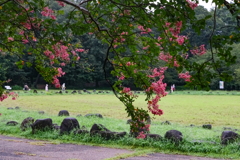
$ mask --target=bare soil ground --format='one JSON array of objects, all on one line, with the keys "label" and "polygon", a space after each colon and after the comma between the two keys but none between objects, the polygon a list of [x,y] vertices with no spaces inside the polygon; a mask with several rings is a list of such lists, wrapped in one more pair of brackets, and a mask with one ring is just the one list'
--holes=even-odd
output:
[{"label": "bare soil ground", "polygon": [[[67,144],[54,144],[50,142],[17,138],[0,135],[0,160],[98,160],[115,159],[119,159],[116,157],[121,157],[121,155],[131,155],[136,151],[131,150],[111,148],[92,146],[83,145]],[[189,159],[194,160],[216,160],[216,159],[201,157],[197,157],[181,155],[173,155],[165,154],[156,153],[137,157],[133,157],[125,158],[125,160],[185,160]]]}]

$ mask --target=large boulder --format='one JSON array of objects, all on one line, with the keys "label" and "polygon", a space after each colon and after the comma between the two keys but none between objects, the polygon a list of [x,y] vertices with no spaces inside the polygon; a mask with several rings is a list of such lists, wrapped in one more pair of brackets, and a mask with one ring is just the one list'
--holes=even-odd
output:
[{"label": "large boulder", "polygon": [[103,138],[107,140],[117,138],[124,137],[126,134],[126,132],[113,132],[111,131],[101,124],[94,124],[91,129],[90,131],[90,135],[92,136],[94,135],[98,135]]},{"label": "large boulder", "polygon": [[52,119],[50,118],[46,118],[48,119],[38,119],[31,125],[32,129],[32,132],[34,135],[35,131],[44,131],[48,129],[52,129],[53,128]]},{"label": "large boulder", "polygon": [[225,144],[231,143],[235,141],[236,141],[236,139],[240,138],[240,135],[239,134],[232,131],[223,131],[221,135],[221,144],[227,145]]},{"label": "large boulder", "polygon": [[100,131],[110,131],[110,130],[106,128],[106,127],[101,124],[93,124],[93,125],[90,130],[90,133],[92,133]]},{"label": "large boulder", "polygon": [[66,110],[63,110],[59,111],[58,117],[59,116],[69,116],[69,112]]},{"label": "large boulder", "polygon": [[60,128],[60,134],[64,134],[65,133],[69,134],[72,130],[79,129],[80,127],[78,120],[76,118],[68,117],[69,118],[65,118],[62,122]]},{"label": "large boulder", "polygon": [[22,122],[20,127],[22,131],[24,131],[31,126],[32,123],[33,125],[34,119],[31,117],[27,117],[29,118],[25,118]]},{"label": "large boulder", "polygon": [[166,132],[164,138],[165,138],[173,142],[178,143],[182,141],[183,140],[182,136],[183,137],[182,133],[180,131],[176,130],[170,130]]}]

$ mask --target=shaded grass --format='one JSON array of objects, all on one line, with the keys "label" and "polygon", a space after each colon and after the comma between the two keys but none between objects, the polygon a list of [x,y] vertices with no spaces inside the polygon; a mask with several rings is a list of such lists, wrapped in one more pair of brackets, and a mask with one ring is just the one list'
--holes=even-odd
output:
[{"label": "shaded grass", "polygon": [[[240,156],[239,147],[239,141],[235,143],[225,146],[220,145],[220,136],[223,129],[220,127],[216,127],[211,130],[204,129],[201,127],[191,127],[179,124],[174,123],[171,125],[163,125],[159,122],[155,122],[150,126],[151,133],[159,134],[163,137],[167,130],[175,129],[182,132],[184,137],[184,141],[179,145],[175,145],[171,143],[166,140],[158,141],[150,139],[144,140],[140,139],[136,139],[129,136],[125,136],[124,138],[113,140],[104,140],[103,138],[96,136],[91,137],[89,134],[75,135],[73,134],[60,136],[58,131],[53,131],[39,132],[36,134],[31,134],[31,129],[28,129],[24,132],[20,130],[20,125],[14,126],[6,126],[7,121],[14,120],[21,123],[23,119],[30,116],[35,119],[52,118],[53,122],[60,125],[62,121],[65,117],[60,117],[55,115],[51,115],[47,114],[41,115],[36,112],[24,112],[20,109],[21,110],[9,110],[5,107],[0,107],[0,113],[3,113],[0,117],[0,134],[3,134],[23,137],[32,139],[49,140],[54,144],[65,143],[96,145],[118,148],[132,149],[142,151],[137,154],[156,152],[172,153],[203,156],[222,158],[236,158]],[[81,128],[84,124],[88,131],[94,123],[98,123],[102,124],[111,130],[119,132],[124,131],[129,132],[129,126],[125,120],[110,118],[104,118],[102,119],[94,117],[89,118],[85,117],[77,117],[73,116],[79,121]],[[204,141],[204,143],[195,143],[196,140]]]}]

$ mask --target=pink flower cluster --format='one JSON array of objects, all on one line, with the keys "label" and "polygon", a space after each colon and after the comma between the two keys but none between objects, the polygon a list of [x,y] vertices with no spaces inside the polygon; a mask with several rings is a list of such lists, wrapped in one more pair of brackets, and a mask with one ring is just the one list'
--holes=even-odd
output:
[{"label": "pink flower cluster", "polygon": [[179,45],[183,45],[185,41],[186,38],[187,40],[187,37],[185,36],[178,36],[176,40]]},{"label": "pink flower cluster", "polygon": [[135,65],[135,63],[131,62],[127,62],[126,65],[127,66]]},{"label": "pink flower cluster", "polygon": [[159,59],[160,59],[170,64],[173,62],[173,64],[175,67],[179,67],[180,66],[177,61],[175,57],[173,60],[173,58],[169,53],[165,53],[165,55],[162,51],[159,55]]},{"label": "pink flower cluster", "polygon": [[[173,36],[178,37],[179,32],[180,33],[182,26],[182,21],[177,21],[179,22],[176,22],[174,27],[170,28],[169,28],[171,24],[172,23],[167,22],[166,25],[166,27],[168,27],[170,32],[171,32]],[[166,32],[168,32],[167,30]]]},{"label": "pink flower cluster", "polygon": [[149,28],[145,29],[143,26],[139,25],[138,28],[141,32],[141,34],[147,34],[153,31]]},{"label": "pink flower cluster", "polygon": [[191,74],[190,76],[189,72],[184,72],[186,73],[179,73],[179,78],[181,78],[188,82],[191,82]]},{"label": "pink flower cluster", "polygon": [[65,6],[65,3],[60,1],[57,1],[58,4],[63,7]]},{"label": "pink flower cluster", "polygon": [[186,0],[188,4],[191,9],[194,9],[199,5],[195,2],[193,2],[189,0]]},{"label": "pink flower cluster", "polygon": [[120,77],[117,78],[120,80],[124,80],[125,78],[124,74],[122,72]]},{"label": "pink flower cluster", "polygon": [[58,58],[62,59],[63,60],[69,61],[70,60],[69,55],[67,51],[68,47],[60,44],[61,43],[57,43],[57,44],[52,46],[53,50],[55,51],[54,55]]},{"label": "pink flower cluster", "polygon": [[205,46],[206,45],[202,45],[200,46],[199,47],[199,48],[191,50],[189,51],[194,55],[202,55],[206,53],[207,52]]},{"label": "pink flower cluster", "polygon": [[2,101],[7,98],[9,97],[7,96],[11,96],[12,98],[12,100],[16,100],[16,99],[18,96],[18,94],[14,92],[9,92],[11,93],[3,93],[0,97],[0,101]]},{"label": "pink flower cluster", "polygon": [[148,101],[148,108],[151,113],[155,115],[162,115],[163,113],[163,112],[159,107],[158,103],[161,97],[163,97],[167,95],[166,88],[167,84],[165,83],[163,83],[164,75],[164,73],[167,68],[168,67],[164,67],[156,69],[158,68],[153,69],[153,74],[148,76],[152,78],[157,77],[159,78],[159,80],[155,82],[152,82],[151,86],[146,90],[147,92],[152,91],[156,94],[155,98],[154,98],[150,101]]},{"label": "pink flower cluster", "polygon": [[65,73],[65,72],[62,71],[62,68],[56,68],[57,73],[54,77],[53,75],[53,84],[54,84],[56,88],[60,88],[61,85],[60,84],[58,77],[60,77],[66,74]]},{"label": "pink flower cluster", "polygon": [[8,95],[6,94],[2,94],[0,97],[0,101],[2,101],[6,99],[7,97],[8,99]]},{"label": "pink flower cluster", "polygon": [[76,49],[77,52],[84,52],[86,50],[84,49]]},{"label": "pink flower cluster", "polygon": [[14,41],[14,38],[10,37],[8,37],[8,42],[13,41]]},{"label": "pink flower cluster", "polygon": [[56,20],[56,16],[54,15],[54,11],[51,9],[47,7],[45,7],[41,13],[43,16],[53,18],[51,19]]},{"label": "pink flower cluster", "polygon": [[146,137],[146,135],[142,130],[136,138],[139,139],[145,139]]}]

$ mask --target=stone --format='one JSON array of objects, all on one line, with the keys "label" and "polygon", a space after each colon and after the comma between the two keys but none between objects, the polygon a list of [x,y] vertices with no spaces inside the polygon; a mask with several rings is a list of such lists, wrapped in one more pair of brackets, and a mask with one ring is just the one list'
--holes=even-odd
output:
[{"label": "stone", "polygon": [[65,91],[65,93],[68,93],[68,91]]},{"label": "stone", "polygon": [[81,117],[83,115],[79,114],[77,115],[75,116],[77,117]]},{"label": "stone", "polygon": [[24,131],[31,126],[31,124],[35,123],[34,122],[34,119],[31,117],[27,117],[29,118],[25,118],[22,122],[20,127],[22,131]]},{"label": "stone", "polygon": [[14,121],[8,121],[6,124],[6,125],[11,126],[15,126],[19,123],[18,122]]},{"label": "stone", "polygon": [[[120,138],[125,136],[126,134],[126,132],[119,132],[105,131],[98,131],[93,133],[96,134],[103,138],[107,140],[112,139]],[[92,133],[91,135],[93,135]]]},{"label": "stone", "polygon": [[60,126],[57,125],[59,124],[52,124],[52,128],[55,130],[59,131],[60,130]]},{"label": "stone", "polygon": [[90,134],[91,136],[96,135],[98,135],[103,138],[107,140],[111,139],[116,138],[124,137],[126,134],[126,132],[113,132],[111,131],[101,124],[93,124],[92,129],[91,127]]},{"label": "stone", "polygon": [[162,138],[163,137],[157,134],[146,134],[146,137],[144,138],[151,138],[155,140],[161,140]]},{"label": "stone", "polygon": [[170,130],[166,132],[164,138],[165,138],[173,142],[178,143],[182,141],[183,140],[182,136],[183,137],[182,133],[180,131],[176,130]]},{"label": "stone", "polygon": [[16,111],[17,110],[21,108],[18,106],[15,107]]},{"label": "stone", "polygon": [[52,124],[53,126],[52,121],[52,119],[50,118],[46,118],[48,119],[37,119],[31,126],[32,130],[32,134],[36,133],[34,132],[37,131],[44,131],[48,129],[52,129]]},{"label": "stone", "polygon": [[37,90],[34,90],[33,93],[38,93]]},{"label": "stone", "polygon": [[6,108],[9,110],[13,110],[15,108],[10,107]]},{"label": "stone", "polygon": [[202,126],[203,128],[208,129],[212,129],[212,125],[210,124],[206,124]]},{"label": "stone", "polygon": [[59,116],[69,116],[69,112],[66,110],[63,110],[59,111],[58,117]]},{"label": "stone", "polygon": [[80,129],[82,130],[78,130],[74,131],[74,134],[89,134],[90,132],[86,130]]},{"label": "stone", "polygon": [[40,114],[44,114],[46,112],[42,111],[37,112]]},{"label": "stone", "polygon": [[104,117],[100,114],[87,114],[83,117],[97,117],[102,118]]},{"label": "stone", "polygon": [[239,134],[232,131],[223,131],[221,135],[221,144],[227,145],[226,144],[234,142],[239,138],[240,138],[240,135]]},{"label": "stone", "polygon": [[168,121],[165,121],[160,124],[164,125],[170,125],[172,124]]},{"label": "stone", "polygon": [[74,90],[70,93],[73,94],[78,93],[76,92],[78,91]]},{"label": "stone", "polygon": [[110,130],[106,128],[106,127],[101,124],[95,124],[97,123],[93,124],[93,126],[91,128],[90,133],[93,133],[97,131],[110,131]]},{"label": "stone", "polygon": [[65,133],[69,134],[72,130],[79,129],[80,127],[78,120],[76,118],[68,117],[69,118],[65,118],[62,122],[60,126],[60,134],[64,134]]}]

